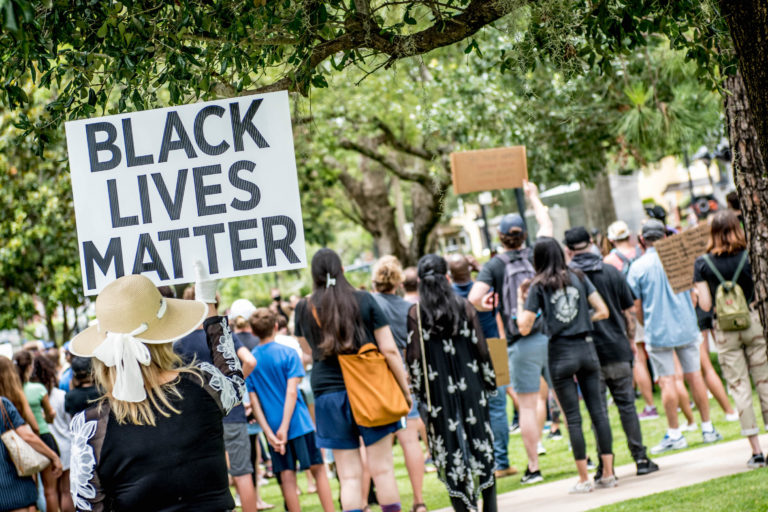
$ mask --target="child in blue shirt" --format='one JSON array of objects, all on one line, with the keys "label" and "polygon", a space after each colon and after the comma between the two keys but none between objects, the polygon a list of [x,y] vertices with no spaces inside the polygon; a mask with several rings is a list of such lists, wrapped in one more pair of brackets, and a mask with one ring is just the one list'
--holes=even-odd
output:
[{"label": "child in blue shirt", "polygon": [[261,344],[255,347],[252,352],[257,361],[256,369],[245,379],[254,413],[268,440],[274,473],[278,475],[287,510],[293,512],[301,511],[297,491],[296,471],[309,469],[316,480],[317,492],[324,510],[329,512],[334,510],[333,499],[321,452],[315,442],[314,426],[303,398],[298,391],[298,386],[305,373],[301,360],[295,349],[273,342],[277,329],[277,319],[275,313],[266,308],[259,308],[251,315],[250,322],[254,335],[261,339]]}]

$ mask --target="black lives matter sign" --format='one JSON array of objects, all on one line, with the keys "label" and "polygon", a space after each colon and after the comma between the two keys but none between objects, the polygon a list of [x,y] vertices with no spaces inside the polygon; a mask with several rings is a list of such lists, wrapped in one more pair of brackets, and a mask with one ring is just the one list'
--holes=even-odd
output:
[{"label": "black lives matter sign", "polygon": [[144,274],[159,285],[194,281],[194,264],[197,259],[206,264],[212,278],[222,278],[306,267],[306,257],[288,97],[286,91],[68,122],[66,132],[85,295],[95,295],[110,281],[125,274]]}]

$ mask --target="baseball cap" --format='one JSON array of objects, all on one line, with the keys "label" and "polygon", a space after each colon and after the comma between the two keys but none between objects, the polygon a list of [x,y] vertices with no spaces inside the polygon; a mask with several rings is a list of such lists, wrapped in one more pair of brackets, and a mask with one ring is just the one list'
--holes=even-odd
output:
[{"label": "baseball cap", "polygon": [[252,314],[256,311],[256,307],[249,300],[245,299],[238,299],[233,302],[230,308],[229,313],[229,318],[232,322],[238,317],[242,317],[247,320],[249,319]]},{"label": "baseball cap", "polygon": [[565,245],[572,250],[579,250],[587,248],[591,241],[590,235],[586,228],[582,226],[571,228],[565,232]]},{"label": "baseball cap", "polygon": [[643,238],[651,240],[656,240],[664,237],[666,233],[666,229],[664,224],[660,220],[654,219],[648,219],[642,227],[641,231]]},{"label": "baseball cap", "polygon": [[515,213],[511,213],[504,216],[501,221],[499,228],[500,233],[505,234],[510,234],[511,231],[515,230],[526,231],[526,227],[525,223],[523,219],[519,214]]},{"label": "baseball cap", "polygon": [[620,220],[613,223],[608,227],[606,237],[611,241],[615,241],[624,240],[630,237],[631,233],[629,228],[627,224],[623,221]]}]

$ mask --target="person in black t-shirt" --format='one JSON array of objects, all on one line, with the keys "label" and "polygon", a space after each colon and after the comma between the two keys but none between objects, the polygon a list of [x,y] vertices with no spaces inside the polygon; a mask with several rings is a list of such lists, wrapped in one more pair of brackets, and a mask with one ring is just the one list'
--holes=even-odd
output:
[{"label": "person in black t-shirt", "polygon": [[[588,278],[583,273],[567,269],[563,252],[558,242],[552,238],[542,238],[535,244],[533,257],[536,276],[531,283],[518,291],[518,307],[517,324],[521,334],[525,336],[532,330],[538,311],[542,312],[547,333],[550,337],[549,346],[549,367],[554,389],[566,417],[574,457],[579,474],[579,482],[571,489],[571,493],[584,493],[592,491],[593,485],[588,476],[587,467],[586,447],[581,426],[577,381],[595,429],[603,466],[602,478],[596,481],[597,487],[614,487],[617,481],[613,473],[612,437],[605,406],[604,396],[600,392],[600,365],[591,335],[593,327],[591,322],[608,318],[609,311],[605,303]],[[590,306],[596,311],[590,315]]]},{"label": "person in black t-shirt", "polygon": [[[750,376],[754,381],[763,414],[764,425],[768,425],[768,352],[759,315],[751,306],[751,324],[749,328],[738,331],[723,331],[715,320],[715,340],[720,364],[734,400],[741,425],[741,433],[748,438],[753,453],[747,464],[751,468],[766,466],[766,461],[758,439],[759,428],[754,412]],[[734,212],[727,210],[716,213],[711,222],[711,232],[707,256],[724,280],[733,280],[740,264],[742,268],[736,282],[741,288],[747,301],[751,305],[754,298],[754,286],[745,237],[738,218]],[[720,279],[702,255],[694,263],[694,279],[699,305],[704,311],[710,311],[713,307]]]},{"label": "person in black t-shirt", "polygon": [[345,278],[340,258],[333,250],[323,248],[312,257],[311,268],[314,290],[310,297],[299,302],[295,311],[295,335],[305,339],[314,360],[311,383],[315,397],[316,431],[317,446],[332,449],[341,486],[341,503],[344,510],[363,509],[362,464],[359,447],[361,438],[366,448],[368,469],[373,477],[378,501],[384,512],[397,512],[401,510],[399,494],[395,479],[392,455],[393,433],[399,429],[399,422],[377,427],[365,427],[355,424],[337,355],[355,353],[365,343],[375,342],[388,365],[409,405],[412,404],[402,357],[393,337],[386,318],[374,298],[369,293],[356,290]]},{"label": "person in black t-shirt", "polygon": [[[605,302],[610,312],[609,318],[594,322],[593,341],[600,361],[601,381],[601,396],[605,395],[606,384],[609,389],[620,414],[622,426],[627,437],[628,446],[637,467],[637,474],[642,475],[658,470],[658,466],[648,458],[635,406],[632,363],[636,349],[634,343],[634,297],[622,273],[610,264],[604,264],[602,258],[590,250],[591,241],[589,233],[584,227],[575,227],[565,232],[565,240],[568,255],[571,259],[569,264],[570,268],[579,270],[587,276]],[[599,480],[602,472],[600,465],[594,479]]]},{"label": "person in black t-shirt", "polygon": [[67,392],[65,398],[65,411],[72,416],[88,408],[95,401],[100,398],[101,394],[96,387],[93,381],[91,373],[92,370],[91,359],[83,357],[73,356],[71,366],[73,373],[70,391]]}]

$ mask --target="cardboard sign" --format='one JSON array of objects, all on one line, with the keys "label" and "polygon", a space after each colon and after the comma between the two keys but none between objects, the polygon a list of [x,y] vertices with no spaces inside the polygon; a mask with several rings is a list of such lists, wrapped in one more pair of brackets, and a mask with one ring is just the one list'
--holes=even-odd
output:
[{"label": "cardboard sign", "polygon": [[496,378],[497,387],[500,386],[509,385],[511,381],[507,348],[507,340],[500,338],[486,338]]},{"label": "cardboard sign", "polygon": [[203,261],[213,279],[306,267],[306,257],[288,97],[286,91],[67,122],[66,133],[85,295],[96,295],[108,282],[127,273],[144,274],[160,286],[194,281],[194,261]]},{"label": "cardboard sign", "polygon": [[696,258],[706,253],[706,249],[710,234],[710,225],[703,223],[680,234],[657,241],[654,245],[673,291],[677,293],[691,289],[693,284],[694,265]]},{"label": "cardboard sign", "polygon": [[523,180],[528,178],[525,146],[513,146],[513,147],[489,149],[460,152],[455,152],[450,154],[453,185],[456,194],[522,187]]}]

